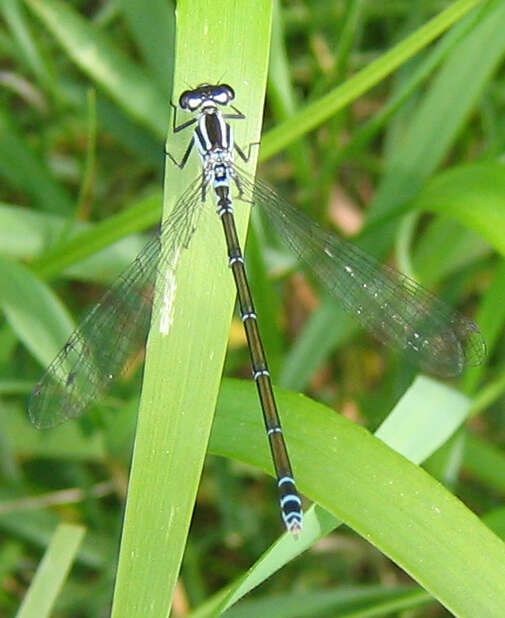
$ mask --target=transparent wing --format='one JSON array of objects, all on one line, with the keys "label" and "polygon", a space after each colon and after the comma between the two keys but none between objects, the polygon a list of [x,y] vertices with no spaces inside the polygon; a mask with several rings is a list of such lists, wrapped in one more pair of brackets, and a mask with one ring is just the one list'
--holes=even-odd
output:
[{"label": "transparent wing", "polygon": [[166,282],[176,268],[181,248],[187,247],[195,230],[202,204],[201,197],[202,180],[198,180],[189,187],[181,197],[156,236],[150,241],[127,269],[117,278],[98,303],[91,308],[44,374],[32,393],[29,403],[29,417],[37,428],[51,428],[69,419],[80,416],[91,402],[126,368],[128,362],[145,342],[153,313],[159,309],[153,306],[154,284],[161,278]]},{"label": "transparent wing", "polygon": [[314,221],[292,206],[265,183],[258,179],[254,180],[246,173],[235,168],[238,184],[242,189],[244,199],[261,208],[267,215],[269,220],[295,254],[309,269],[329,293],[336,297],[347,311],[355,316],[365,328],[385,344],[400,351],[414,364],[424,371],[446,377],[459,375],[466,365],[479,365],[486,355],[485,343],[477,325],[456,311],[413,280],[392,268],[385,266],[354,245],[325,230]]}]

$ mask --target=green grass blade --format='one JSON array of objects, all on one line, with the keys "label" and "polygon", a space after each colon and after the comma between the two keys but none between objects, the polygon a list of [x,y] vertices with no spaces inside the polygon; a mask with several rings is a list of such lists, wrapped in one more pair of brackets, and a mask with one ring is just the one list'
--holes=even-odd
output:
[{"label": "green grass blade", "polygon": [[[209,203],[209,213],[193,237],[190,250],[182,252],[176,276],[177,288],[173,323],[167,335],[161,335],[158,321],[154,321],[149,340],[142,394],[112,613],[114,618],[168,616],[191,517],[218,391],[234,300],[233,281],[225,260],[225,247],[218,219]],[[237,143],[246,145],[259,139],[266,78],[272,4],[265,0],[255,4],[254,21],[244,19],[243,4],[207,0],[199,3],[197,12],[192,1],[179,2],[177,11],[176,92],[202,82],[227,81],[236,89],[236,104],[246,115],[246,121],[235,123]],[[182,172],[167,161],[165,181],[165,212],[171,208],[175,196],[199,174],[195,156]],[[175,137],[169,134],[168,149],[179,159],[191,135],[184,131]],[[248,208],[237,208],[239,234],[244,240]],[[220,247],[213,253],[208,251],[216,238]]]},{"label": "green grass blade", "polygon": [[0,202],[0,243],[3,255],[14,258],[31,260],[43,252],[46,245],[57,239],[68,223],[65,217],[43,212],[20,206]]},{"label": "green grass blade", "polygon": [[[489,362],[494,351],[499,343],[505,320],[505,263],[502,259],[497,268],[493,280],[480,305],[476,319],[485,336],[488,353],[487,363]],[[496,379],[486,386],[486,392],[479,393],[479,401],[476,402],[475,411],[479,411],[499,397],[503,388],[501,384],[503,377],[499,374]],[[465,392],[473,392],[484,372],[485,364],[474,368],[464,376],[463,384]]]},{"label": "green grass blade", "polygon": [[466,13],[479,4],[481,0],[458,0],[399,44],[344,83],[279,126],[269,132],[262,141],[261,160],[267,159],[280,151],[298,138],[312,130],[328,119],[341,109],[378,83],[400,66],[420,50],[425,47],[454,23],[463,17]]},{"label": "green grass blade", "polygon": [[61,242],[32,263],[31,267],[40,277],[49,278],[59,274],[64,270],[88,258],[96,255],[102,250],[134,233],[142,231],[159,221],[161,194],[157,193],[142,199],[132,206],[77,234]]},{"label": "green grass blade", "polygon": [[503,452],[487,441],[476,436],[468,435],[466,439],[463,463],[465,470],[488,487],[498,491],[501,494],[505,494],[505,457]]},{"label": "green grass blade", "polygon": [[173,3],[165,0],[149,0],[149,11],[145,11],[145,5],[137,0],[120,0],[120,4],[128,25],[132,32],[136,43],[159,88],[167,97],[171,95],[171,88],[173,81],[174,66],[173,61],[173,50],[175,39],[175,15]]},{"label": "green grass blade", "polygon": [[97,131],[96,94],[94,89],[89,89],[87,93],[87,122],[88,126],[87,135],[87,144],[86,155],[78,199],[76,207],[76,216],[79,220],[85,216],[88,205],[92,202],[92,196],[94,180],[96,173],[96,149]]},{"label": "green grass blade", "polygon": [[432,453],[443,445],[454,433],[457,428],[462,425],[470,410],[471,401],[461,393],[425,376],[419,376],[414,384],[404,395],[400,401],[375,433],[375,435],[411,461],[418,464],[426,460]]},{"label": "green grass blade", "polygon": [[43,559],[19,610],[16,618],[44,618],[51,615],[54,608],[54,604],[67,577],[85,533],[85,529],[80,526],[65,524],[60,524],[57,528],[46,551]]},{"label": "green grass blade", "polygon": [[[5,533],[28,542],[32,546],[45,550],[50,543],[59,522],[58,518],[50,512],[39,509],[2,514],[0,516],[0,529]],[[75,559],[81,565],[91,569],[99,569],[109,562],[113,553],[114,544],[111,538],[100,534],[87,533]],[[5,500],[5,492],[1,492],[0,500]]]},{"label": "green grass blade", "polygon": [[[405,482],[405,474],[418,470],[401,457],[382,477],[375,472],[374,456],[383,457],[373,449],[377,444],[364,429],[350,424],[356,434],[356,444],[347,443],[346,420],[303,396],[280,391],[279,401],[293,458],[300,457],[300,465],[294,467],[303,492],[330,510],[332,515],[316,504],[307,511],[302,536],[296,543],[287,535],[283,535],[238,582],[234,583],[216,602],[221,610],[229,607],[285,564],[339,525],[339,518],[352,526],[391,557],[434,594],[442,589],[449,594],[442,557],[436,568],[417,560],[416,551],[435,551],[433,544],[438,542],[428,529],[418,540],[409,537],[410,525],[424,527],[425,509],[410,510],[407,503],[420,497],[417,479],[412,489],[406,492],[396,484]],[[425,377],[417,379],[378,431],[382,441],[415,463],[419,463],[431,454],[460,427],[470,409],[470,401],[455,390]],[[261,421],[255,417],[254,386],[244,382],[226,380],[221,393],[211,440],[211,450],[218,454],[237,458],[272,472],[266,441],[261,435]],[[360,530],[340,513],[342,507],[351,509],[356,520],[367,529]],[[427,493],[427,500],[439,499],[437,483],[425,475],[422,482],[429,480],[434,493]],[[315,463],[314,444],[327,456],[320,468]],[[392,500],[390,518],[383,519],[383,510],[388,499]],[[456,499],[453,499],[468,517],[468,524],[472,524],[473,518]],[[360,501],[363,512],[354,512],[354,500]],[[440,525],[451,527],[451,512]],[[401,508],[397,502],[396,491],[403,492]],[[384,539],[387,547],[377,543],[377,535]],[[323,501],[316,495],[319,491],[326,495]],[[443,502],[452,501],[447,491]],[[334,501],[331,509],[324,500]],[[419,549],[417,542],[428,545]],[[306,478],[310,486],[303,486]],[[414,430],[416,441],[411,439]],[[380,467],[386,462],[376,463]],[[323,433],[326,437],[321,443]]]},{"label": "green grass blade", "polygon": [[505,228],[505,165],[497,162],[485,162],[472,165],[465,165],[453,168],[440,174],[431,180],[412,204],[412,208],[421,211],[431,211],[449,216],[459,221],[464,225],[482,235],[501,255],[505,257],[505,236],[502,232]]},{"label": "green grass blade", "polygon": [[286,357],[278,384],[286,388],[296,390],[303,390],[308,386],[311,376],[337,346],[343,345],[354,336],[359,329],[357,322],[345,312],[334,299],[324,298],[320,305],[309,318],[302,331]]},{"label": "green grass blade", "polygon": [[[273,616],[285,618],[311,618],[315,616],[337,616],[341,618],[362,618],[384,616],[390,616],[393,611],[398,611],[420,606],[433,600],[426,592],[410,587],[399,587],[373,586],[345,587],[334,590],[325,590],[297,593],[271,595],[266,597],[243,602],[238,606],[226,612],[226,618],[262,618],[266,616]],[[197,612],[191,615],[191,618],[203,617]]]},{"label": "green grass blade", "polygon": [[6,184],[16,188],[22,188],[40,208],[49,212],[67,214],[72,210],[72,201],[63,187],[56,181],[47,168],[33,150],[16,125],[15,120],[0,105],[0,151],[5,154],[0,159],[0,175]]},{"label": "green grass blade", "polygon": [[[301,396],[280,392],[278,396],[300,486],[311,497],[357,531],[395,561],[454,613],[459,616],[501,616],[505,591],[505,546],[465,506],[427,474],[390,449],[363,429]],[[224,394],[223,403],[227,409],[226,420],[221,424],[222,417],[217,417],[212,443],[215,450],[270,469],[266,445],[262,445],[261,424],[251,417],[255,387],[240,382],[232,392]],[[424,385],[420,384],[417,408],[421,416],[424,407]],[[438,428],[431,425],[424,429],[436,435]]]},{"label": "green grass blade", "polygon": [[[412,237],[409,243],[409,253],[411,272],[415,273],[414,277],[422,281],[425,286],[429,288],[466,268],[472,267],[477,261],[491,253],[491,247],[483,237],[479,236],[470,228],[465,227],[457,222],[464,220],[459,214],[454,218],[450,218],[443,215],[431,219],[426,226],[418,226],[420,213],[413,212],[416,219],[415,225],[416,241]],[[415,253],[412,255],[412,245],[415,241]]]},{"label": "green grass blade", "polygon": [[387,122],[429,77],[455,46],[475,25],[478,21],[483,8],[479,7],[479,11],[472,11],[463,19],[452,27],[436,45],[427,56],[413,72],[407,71],[407,76],[383,107],[369,120],[356,129],[349,142],[335,153],[331,162],[334,170],[342,161],[352,157],[357,157],[386,124]]},{"label": "green grass blade", "polygon": [[[49,432],[40,432],[34,431],[27,414],[9,414],[7,419],[3,419],[3,427],[16,453],[23,458],[39,458],[72,461],[86,461],[96,463],[104,462],[107,457],[107,450],[104,435],[98,432],[92,435],[84,435],[78,424],[74,423],[65,424]],[[33,382],[27,392],[28,395],[33,388]]]},{"label": "green grass blade", "polygon": [[71,238],[56,244],[52,250],[47,251],[47,247],[69,234],[67,219],[17,206],[4,205],[0,203],[0,245],[5,256],[30,261],[30,269],[43,278],[50,278],[57,275],[84,281],[108,283],[128,266],[147,242],[141,236],[125,237],[152,225],[158,220],[161,209],[161,193],[156,193],[141,200],[121,213],[95,225],[78,221],[73,228]]},{"label": "green grass blade", "polygon": [[396,214],[407,206],[409,200],[415,197],[423,184],[440,164],[478,101],[490,77],[497,68],[505,52],[505,40],[503,33],[505,26],[505,5],[501,2],[491,2],[479,22],[465,38],[455,47],[435,79],[430,89],[415,112],[407,132],[403,132],[401,141],[394,149],[387,164],[387,172],[383,177],[370,212],[370,222],[394,213]]},{"label": "green grass blade", "polygon": [[73,328],[73,323],[69,315],[54,293],[28,270],[21,264],[2,257],[0,261],[0,303],[10,324],[21,340],[38,360],[45,366],[52,360]]},{"label": "green grass blade", "polygon": [[484,515],[483,520],[495,534],[497,534],[500,538],[505,539],[505,507],[499,507],[489,512]]},{"label": "green grass blade", "polygon": [[38,78],[39,82],[50,89],[54,83],[50,72],[45,64],[43,54],[37,40],[33,35],[33,32],[28,23],[25,8],[20,0],[4,0],[1,4],[0,9],[5,20],[21,53],[25,66]]},{"label": "green grass blade", "polygon": [[145,72],[112,44],[107,37],[76,12],[68,3],[57,0],[46,0],[42,2],[27,0],[27,4],[40,19],[77,65],[108,93],[120,106],[139,122],[150,129],[159,137],[164,136],[168,117],[166,98],[154,85]]},{"label": "green grass blade", "polygon": [[[293,115],[298,106],[297,97],[291,81],[289,60],[285,49],[285,37],[280,6],[274,2],[268,87],[267,92],[268,101],[277,124]],[[312,178],[312,172],[310,164],[310,152],[309,145],[303,139],[288,149],[288,155],[295,166],[295,174],[298,182],[308,185]]]}]

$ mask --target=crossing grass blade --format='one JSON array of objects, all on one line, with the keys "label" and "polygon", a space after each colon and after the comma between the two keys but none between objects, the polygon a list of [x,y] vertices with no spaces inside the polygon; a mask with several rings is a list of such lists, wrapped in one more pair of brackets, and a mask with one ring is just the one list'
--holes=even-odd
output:
[{"label": "crossing grass blade", "polygon": [[[460,501],[428,474],[404,458],[408,457],[418,462],[436,449],[443,440],[460,426],[470,409],[470,401],[458,392],[427,378],[421,378],[414,384],[380,432],[391,448],[365,430],[321,405],[302,396],[277,389],[276,393],[301,490],[320,505],[307,511],[304,530],[298,543],[292,544],[284,535],[242,578],[225,591],[211,613],[197,612],[197,616],[215,615],[216,607],[222,611],[265,579],[318,538],[335,528],[341,520],[390,557],[457,616],[478,616],[501,617],[505,594],[505,545]],[[228,380],[221,394],[211,444],[212,452],[240,459],[272,473],[260,420],[254,415],[254,385],[245,382]],[[426,406],[436,415],[450,414],[447,422],[438,427],[426,415]],[[412,428],[404,431],[407,425],[417,428],[418,443],[412,442]],[[404,457],[391,449],[402,450]]]},{"label": "crossing grass blade", "polygon": [[405,62],[417,52],[425,47],[468,12],[480,4],[481,0],[458,0],[422,27],[350,79],[311,105],[306,106],[303,110],[268,133],[263,140],[261,155],[261,161],[280,151],[294,141],[313,129],[382,80]]},{"label": "crossing grass blade", "polygon": [[16,618],[44,618],[52,615],[55,602],[70,570],[86,530],[80,526],[65,524],[60,524],[57,528],[46,551],[43,559],[19,610]]}]

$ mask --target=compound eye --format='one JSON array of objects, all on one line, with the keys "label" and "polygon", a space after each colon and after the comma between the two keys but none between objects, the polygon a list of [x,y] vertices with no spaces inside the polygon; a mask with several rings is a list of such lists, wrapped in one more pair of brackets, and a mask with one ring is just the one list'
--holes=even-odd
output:
[{"label": "compound eye", "polygon": [[189,91],[184,91],[180,96],[179,101],[179,105],[182,109],[186,109],[187,107],[187,99],[191,96],[191,92]]},{"label": "compound eye", "polygon": [[213,94],[212,99],[217,103],[223,105],[227,104],[234,99],[235,94],[233,90],[229,85],[223,84],[216,88]]},{"label": "compound eye", "polygon": [[188,99],[188,105],[189,109],[193,111],[195,110],[201,105],[202,101],[202,97],[198,96],[193,96]]},{"label": "compound eye", "polygon": [[195,95],[193,91],[186,91],[181,94],[179,101],[179,104],[182,109],[187,109],[193,111],[197,109],[201,104],[202,102],[202,97]]}]

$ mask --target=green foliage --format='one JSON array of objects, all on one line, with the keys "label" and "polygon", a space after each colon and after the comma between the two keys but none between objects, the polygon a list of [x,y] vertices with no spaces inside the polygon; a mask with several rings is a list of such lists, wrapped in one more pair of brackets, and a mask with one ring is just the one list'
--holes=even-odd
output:
[{"label": "green foliage", "polygon": [[18,618],[44,618],[52,613],[53,605],[67,576],[85,532],[84,527],[60,523],[53,536],[30,587],[17,614]]},{"label": "green foliage", "polygon": [[[101,616],[111,610],[122,618],[189,614],[196,616],[357,616],[443,615],[499,617],[504,605],[505,467],[504,378],[503,369],[505,184],[501,158],[505,144],[501,63],[505,52],[505,5],[499,1],[459,0],[443,7],[434,2],[298,2],[275,7],[269,72],[271,2],[178,2],[177,19],[170,1],[97,3],[51,0],[4,0],[0,5],[3,66],[0,105],[0,304],[6,317],[0,331],[1,403],[0,490],[0,615]],[[267,77],[265,125],[260,153],[262,175],[323,224],[347,235],[356,219],[363,229],[357,243],[386,260],[392,260],[478,321],[488,342],[488,360],[450,385],[423,378],[368,337],[295,268],[292,259],[259,224],[250,234],[247,258],[266,348],[279,385],[277,397],[300,489],[309,500],[304,531],[296,543],[281,532],[269,455],[253,382],[220,378],[224,362],[227,376],[248,377],[249,363],[239,322],[232,323],[234,292],[218,220],[209,209],[177,271],[177,307],[169,336],[162,336],[155,320],[149,340],[139,416],[140,355],[131,370],[85,418],[47,433],[36,432],[26,419],[26,395],[83,311],[136,255],[161,214],[161,184],[164,177],[163,215],[199,171],[195,156],[182,172],[168,163],[163,172],[163,144],[179,158],[189,138],[187,131],[172,135],[169,99],[203,81],[232,83],[247,120],[233,123],[239,145],[260,140]],[[240,236],[245,239],[249,212],[238,210]],[[210,455],[201,476],[208,440]],[[248,600],[236,602],[262,583]],[[127,479],[129,492],[123,526]]]}]

